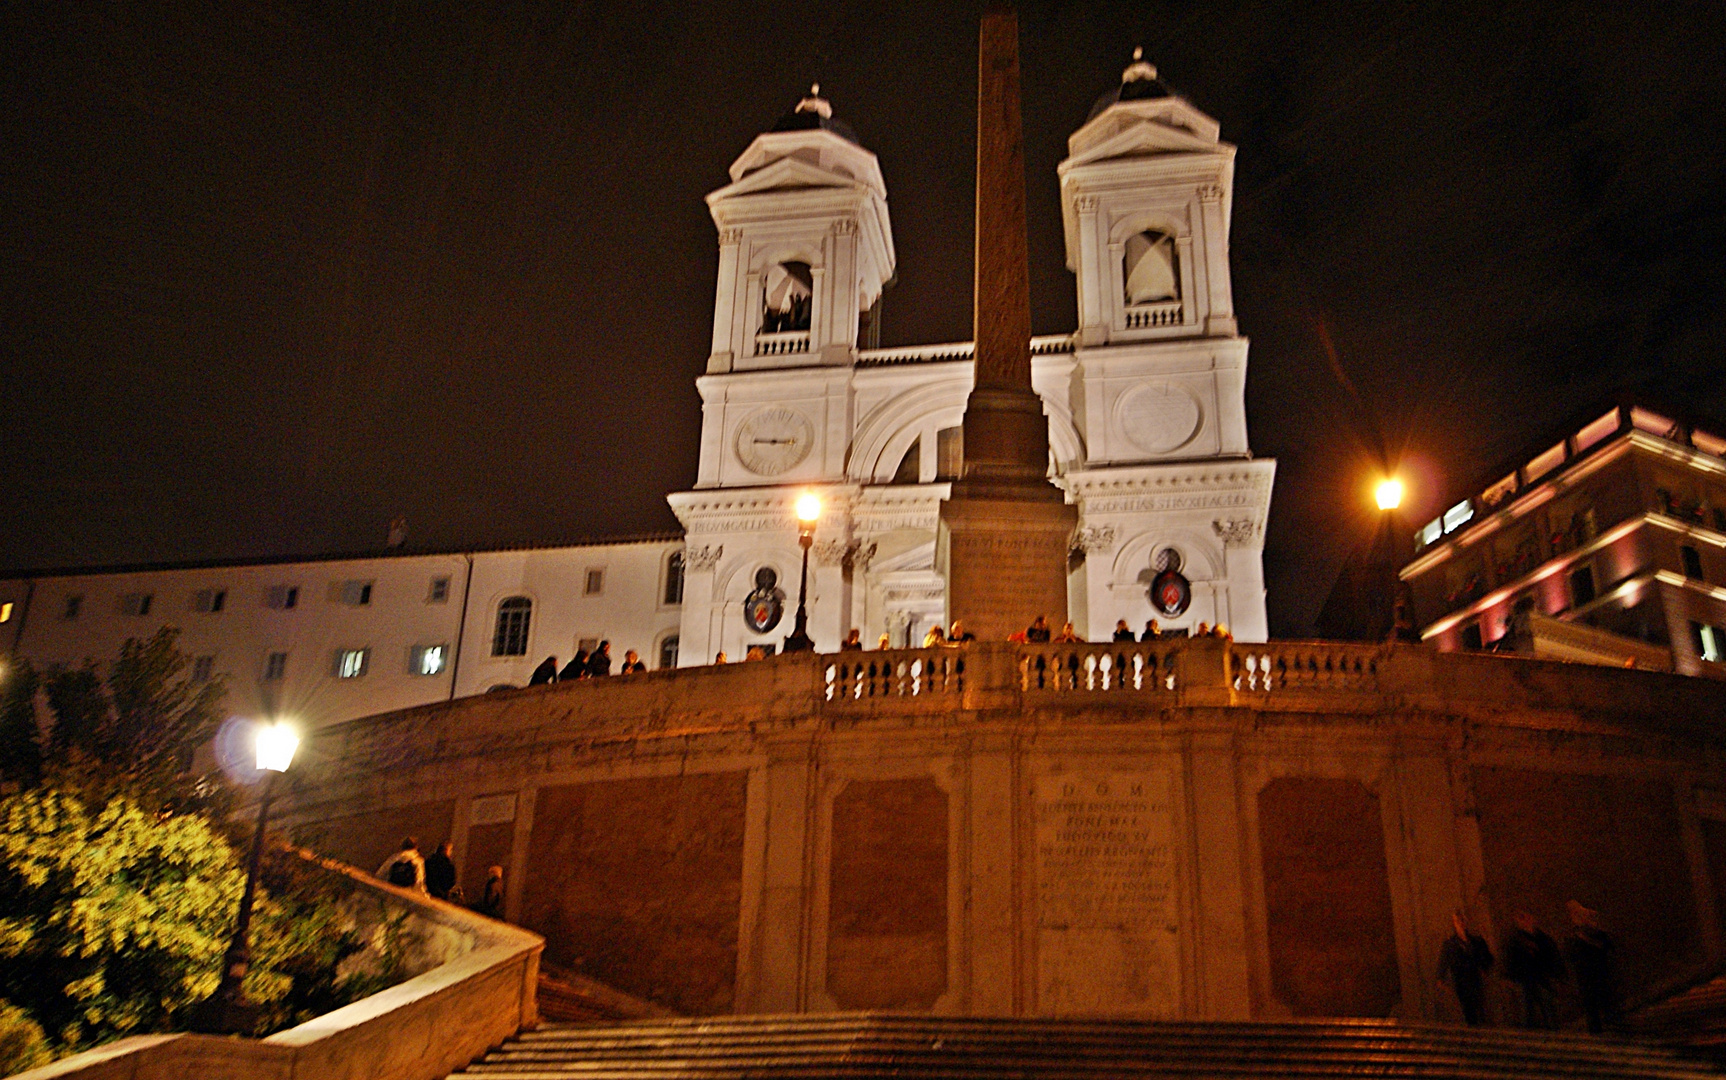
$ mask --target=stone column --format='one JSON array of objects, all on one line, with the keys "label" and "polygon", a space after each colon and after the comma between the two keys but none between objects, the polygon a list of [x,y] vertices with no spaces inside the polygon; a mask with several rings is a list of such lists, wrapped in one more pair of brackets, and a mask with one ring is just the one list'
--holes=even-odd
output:
[{"label": "stone column", "polygon": [[1047,421],[1030,379],[1030,325],[1024,173],[1016,13],[994,6],[984,14],[980,28],[974,306],[975,380],[963,420],[964,470],[942,507],[937,557],[946,579],[947,618],[962,619],[980,638],[1000,640],[1041,614],[1057,625],[1066,618],[1066,546],[1077,516],[1046,478],[1049,453]]}]

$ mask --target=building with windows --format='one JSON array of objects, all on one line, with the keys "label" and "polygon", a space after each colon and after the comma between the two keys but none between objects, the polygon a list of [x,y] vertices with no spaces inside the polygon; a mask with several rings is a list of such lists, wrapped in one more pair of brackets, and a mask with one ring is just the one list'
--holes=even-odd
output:
[{"label": "building with windows", "polygon": [[1415,557],[1402,570],[1422,638],[1446,650],[1490,648],[1552,658],[1638,666],[1726,678],[1726,440],[1641,406],[1613,407],[1469,498],[1460,501],[1418,531]]},{"label": "building with windows", "polygon": [[0,581],[0,648],[45,666],[111,662],[127,638],[146,637],[167,626],[178,628],[193,680],[224,678],[230,710],[243,715],[288,715],[314,727],[374,713],[526,684],[533,669],[550,654],[566,664],[578,649],[611,640],[615,667],[632,648],[652,667],[677,666],[684,544],[676,534],[646,539],[570,546],[432,554],[388,554],[287,562],[233,561],[39,575]]},{"label": "building with windows", "polygon": [[[792,503],[807,491],[823,499],[811,560],[809,632],[818,650],[834,651],[850,629],[906,645],[948,618],[936,553],[938,508],[962,466],[961,421],[973,376],[971,343],[878,349],[874,315],[897,261],[880,164],[814,91],[732,163],[729,183],[707,196],[720,250],[710,357],[698,384],[704,413],[695,487],[669,499],[687,534],[620,543],[282,562],[230,562],[29,576],[1,583],[0,643],[43,665],[111,659],[126,638],[177,625],[197,676],[226,676],[235,709],[289,711],[319,724],[524,683],[541,661],[610,639],[616,663],[632,648],[653,668],[776,650],[792,627],[802,555]],[[1218,124],[1169,89],[1138,59],[1074,134],[1059,172],[1067,263],[1078,279],[1077,332],[1033,340],[1033,380],[1050,423],[1050,475],[1079,511],[1069,562],[1069,614],[1082,637],[1107,641],[1120,618],[1137,630],[1156,617],[1167,632],[1223,622],[1244,642],[1267,636],[1261,557],[1275,462],[1251,457],[1243,402],[1248,341],[1237,333],[1227,256],[1235,148],[1220,141]]]}]

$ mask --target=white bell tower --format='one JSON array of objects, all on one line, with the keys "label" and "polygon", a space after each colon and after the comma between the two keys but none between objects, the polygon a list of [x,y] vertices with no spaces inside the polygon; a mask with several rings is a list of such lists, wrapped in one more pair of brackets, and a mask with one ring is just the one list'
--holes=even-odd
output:
[{"label": "white bell tower", "polygon": [[721,242],[712,348],[707,370],[711,374],[779,368],[850,365],[858,340],[860,317],[871,310],[894,273],[895,261],[884,183],[877,159],[831,111],[817,87],[770,131],[757,137],[729,169],[732,183],[706,196]]},{"label": "white bell tower", "polygon": [[[1069,580],[1069,604],[1096,637],[1110,632],[1119,618],[1137,632],[1149,614],[1166,629],[1189,630],[1201,622],[1227,624],[1241,640],[1262,640],[1268,630],[1261,561],[1275,461],[1251,458],[1244,401],[1248,343],[1236,330],[1228,256],[1235,147],[1219,140],[1219,124],[1165,86],[1138,50],[1119,87],[1099,100],[1088,121],[1069,138],[1069,155],[1059,168],[1068,267],[1077,275],[1078,327],[1075,337],[1072,415],[1084,445],[1084,465],[1065,475],[1070,499],[1081,508],[1075,567]],[[1159,608],[1148,584],[1172,565],[1190,584],[1190,603]]]}]

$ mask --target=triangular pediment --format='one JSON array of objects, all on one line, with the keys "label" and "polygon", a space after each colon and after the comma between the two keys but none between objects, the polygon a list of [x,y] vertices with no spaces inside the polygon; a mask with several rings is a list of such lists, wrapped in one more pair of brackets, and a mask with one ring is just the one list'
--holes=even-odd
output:
[{"label": "triangular pediment", "polygon": [[736,182],[710,193],[706,198],[710,204],[718,200],[744,195],[773,191],[818,188],[861,189],[868,186],[855,178],[832,171],[797,157],[786,156],[748,173]]},{"label": "triangular pediment", "polygon": [[1175,153],[1216,153],[1220,146],[1216,139],[1206,139],[1189,131],[1150,121],[1138,121],[1091,145],[1082,152],[1073,154],[1063,164],[1063,169],[1096,162],[1129,157],[1141,157]]},{"label": "triangular pediment", "polygon": [[1118,158],[1150,156],[1169,153],[1215,153],[1219,147],[1219,124],[1180,98],[1118,103],[1102,111],[1069,139],[1069,156],[1062,168]]}]

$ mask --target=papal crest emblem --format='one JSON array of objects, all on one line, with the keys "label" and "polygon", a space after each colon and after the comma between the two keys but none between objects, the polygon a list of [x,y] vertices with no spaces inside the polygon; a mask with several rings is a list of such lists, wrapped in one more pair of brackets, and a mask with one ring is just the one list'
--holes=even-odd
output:
[{"label": "papal crest emblem", "polygon": [[744,616],[746,624],[753,633],[766,633],[772,631],[781,621],[784,611],[784,592],[777,588],[777,572],[770,568],[762,567],[756,572],[755,579],[756,588],[744,599]]},{"label": "papal crest emblem", "polygon": [[1166,548],[1157,554],[1156,563],[1159,571],[1152,580],[1150,590],[1152,603],[1160,615],[1171,618],[1183,615],[1191,604],[1191,587],[1189,582],[1180,572],[1183,561],[1178,552],[1171,548]]}]

